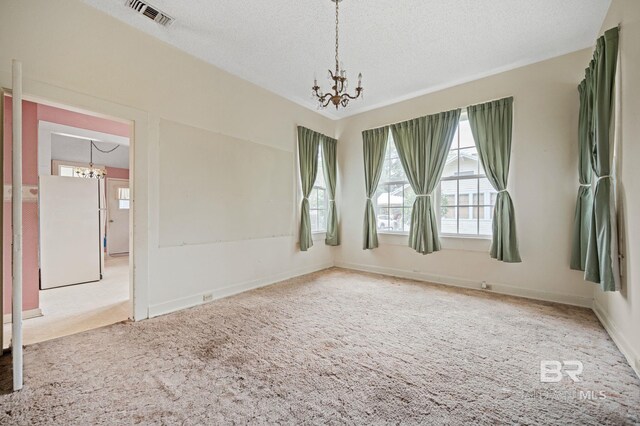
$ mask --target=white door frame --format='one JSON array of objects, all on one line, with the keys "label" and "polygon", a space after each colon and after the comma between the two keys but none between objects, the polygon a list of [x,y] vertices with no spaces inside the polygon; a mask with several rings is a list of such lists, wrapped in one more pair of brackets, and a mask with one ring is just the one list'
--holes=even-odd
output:
[{"label": "white door frame", "polygon": [[12,341],[11,345],[13,378],[13,391],[22,390],[23,384],[23,332],[22,327],[23,289],[22,285],[23,269],[23,254],[22,250],[23,240],[22,232],[23,228],[22,167],[22,112],[23,100],[22,63],[13,59],[12,68],[12,170]]},{"label": "white door frame", "polygon": [[[157,175],[158,161],[149,161],[151,150],[157,157],[158,143],[150,124],[150,118],[148,112],[37,81],[25,79],[23,81],[26,94],[22,99],[104,118],[132,123],[132,134],[130,138],[130,179],[131,203],[130,238],[130,255],[129,270],[131,318],[136,321],[148,318],[149,294],[149,223],[157,221],[149,216],[150,204],[158,205],[157,189],[150,192],[148,186],[148,177],[152,168]],[[0,72],[0,85],[5,93],[10,94],[11,76]],[[151,140],[155,141],[151,147]]]},{"label": "white door frame", "polygon": [[[131,179],[115,178],[109,178],[107,174],[105,185],[106,205],[107,217],[106,216],[107,237],[107,255],[110,255],[109,244],[109,234],[108,229],[109,231],[110,215],[111,213],[109,209],[109,197],[108,199],[109,191],[109,182],[127,182],[130,187],[131,183]],[[131,208],[129,210],[129,224],[132,221]],[[131,241],[131,233],[129,233],[129,241]],[[130,256],[131,254],[129,251],[128,255]]]}]

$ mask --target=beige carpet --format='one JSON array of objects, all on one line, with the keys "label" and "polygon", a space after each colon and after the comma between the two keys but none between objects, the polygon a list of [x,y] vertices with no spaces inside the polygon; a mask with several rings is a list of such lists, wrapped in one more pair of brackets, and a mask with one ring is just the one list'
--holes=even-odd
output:
[{"label": "beige carpet", "polygon": [[[490,424],[631,424],[640,422],[640,382],[590,310],[582,309],[347,271],[332,269],[155,319],[137,323],[123,323],[26,347],[25,387],[21,392],[0,395],[0,424],[123,424],[141,423],[168,424]],[[540,360],[578,360],[585,364],[581,382],[539,383]],[[0,387],[10,388],[10,357],[2,357]]]}]

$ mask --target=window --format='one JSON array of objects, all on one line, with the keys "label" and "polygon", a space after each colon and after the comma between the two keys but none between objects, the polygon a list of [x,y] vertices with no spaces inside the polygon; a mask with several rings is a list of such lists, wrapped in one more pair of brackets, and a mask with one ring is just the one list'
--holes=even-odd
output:
[{"label": "window", "polygon": [[376,209],[377,225],[377,229],[382,232],[399,233],[409,233],[411,215],[413,203],[416,197],[409,183],[399,158],[391,132],[390,131],[383,166],[382,173],[375,197],[374,202],[374,208]]},{"label": "window", "polygon": [[130,207],[130,189],[128,188],[116,188],[118,189],[117,193],[118,199],[118,208],[121,209],[129,209]]},{"label": "window", "polygon": [[311,227],[312,233],[317,233],[326,232],[327,224],[327,206],[328,202],[327,198],[326,187],[322,163],[322,148],[320,147],[318,151],[318,168],[315,182],[309,197],[310,209]]},{"label": "window", "polygon": [[71,166],[60,165],[59,168],[59,175],[61,176],[70,177],[74,177],[75,175],[74,171],[75,167]]},{"label": "window", "polygon": [[[51,167],[52,174],[60,176],[69,177],[81,177],[83,173],[87,173],[92,170],[88,164],[79,163],[67,161],[52,160],[52,169]],[[93,171],[99,171],[106,172],[105,166],[97,165],[93,165]]]},{"label": "window", "polygon": [[468,118],[463,114],[458,125],[441,179],[440,186],[440,230],[441,234],[466,235],[492,235],[492,217],[497,194],[487,178],[478,156]]}]

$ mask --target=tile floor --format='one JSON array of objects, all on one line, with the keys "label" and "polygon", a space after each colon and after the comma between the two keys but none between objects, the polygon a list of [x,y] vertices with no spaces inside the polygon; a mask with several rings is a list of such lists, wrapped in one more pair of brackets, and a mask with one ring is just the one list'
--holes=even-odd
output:
[{"label": "tile floor", "polygon": [[[27,345],[100,327],[122,321],[127,320],[130,312],[129,295],[128,256],[111,257],[107,256],[105,262],[105,272],[102,281],[40,291],[40,305],[44,316],[23,320],[24,344]],[[4,338],[3,347],[8,347],[11,333],[11,324],[4,324]]]}]

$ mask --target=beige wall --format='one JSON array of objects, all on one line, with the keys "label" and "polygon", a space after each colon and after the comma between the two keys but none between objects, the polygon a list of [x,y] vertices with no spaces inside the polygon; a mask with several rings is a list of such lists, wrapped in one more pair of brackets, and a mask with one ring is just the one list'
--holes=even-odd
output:
[{"label": "beige wall", "polygon": [[[576,87],[591,56],[590,49],[521,68],[334,122],[181,52],[75,0],[0,0],[0,85],[10,87],[10,59],[17,58],[24,62],[25,93],[136,121],[133,156],[135,160],[136,276],[143,305],[135,307],[138,318],[177,309],[200,302],[204,293],[220,296],[329,265],[335,261],[340,265],[478,288],[486,280],[496,291],[583,305],[591,304],[595,288],[582,280],[582,273],[569,270],[570,238],[577,184],[577,146],[576,137],[578,102]],[[377,251],[361,250],[364,197],[361,130],[506,96],[515,97],[514,137],[509,188],[514,199],[523,264],[504,264],[488,258],[489,241],[446,239],[444,251],[423,257],[406,247],[406,238],[383,235]],[[300,124],[340,138],[338,204],[341,219],[342,245],[334,251],[318,241],[311,251],[301,254],[296,247],[297,208],[292,208],[292,235],[181,245],[162,246],[161,223],[167,199],[162,200],[161,176],[178,176],[162,146],[175,150],[183,142],[162,132],[163,121],[202,130],[213,144],[234,140],[260,144],[295,155],[295,125]],[[636,41],[640,39],[640,4],[634,0],[615,0],[603,29],[622,22],[623,154],[621,185],[624,228],[628,237],[622,246],[627,257],[625,288],[621,294],[595,294],[600,312],[627,353],[640,354],[640,301],[638,261],[640,250],[640,226],[629,218],[640,217],[640,179],[633,179],[632,159],[639,157],[639,89],[636,78],[640,63]],[[196,215],[199,226],[207,227],[207,220],[241,220],[216,202],[215,194],[204,192],[212,216]],[[178,164],[185,173],[193,173],[186,163]],[[185,159],[198,157],[198,151],[188,151]],[[296,189],[291,188],[294,205],[299,201]],[[193,150],[192,144],[184,143],[184,150]]]},{"label": "beige wall", "polygon": [[617,175],[619,208],[620,244],[620,252],[625,256],[622,265],[622,291],[618,293],[604,293],[598,288],[595,292],[595,309],[604,324],[635,370],[640,374],[640,222],[640,179],[638,175],[637,162],[640,156],[640,49],[637,45],[640,40],[640,3],[636,0],[614,0],[602,28],[601,32],[620,24],[620,81],[621,133],[619,146],[621,161]]},{"label": "beige wall", "polygon": [[[331,265],[333,261],[332,250],[320,242],[307,253],[300,253],[296,246],[295,208],[289,209],[292,225],[286,235],[270,235],[267,228],[259,238],[228,241],[200,241],[196,244],[161,246],[161,217],[170,217],[167,204],[161,202],[161,176],[176,176],[175,170],[168,171],[167,167],[179,167],[184,174],[203,172],[183,163],[170,164],[163,155],[163,147],[170,152],[178,145],[186,151],[197,149],[197,144],[163,135],[160,122],[170,122],[203,130],[212,144],[236,140],[284,151],[294,163],[297,123],[333,136],[335,123],[319,115],[201,61],[155,39],[76,0],[55,1],[43,0],[10,1],[0,0],[0,85],[10,87],[11,58],[23,61],[25,93],[61,102],[68,101],[77,106],[136,120],[133,154],[135,161],[134,207],[136,218],[136,286],[140,286],[138,299],[147,301],[136,309],[137,318],[145,317],[148,309],[153,315],[201,302],[203,294],[223,295]],[[229,228],[237,228],[254,207],[247,203],[244,209],[230,214],[216,196],[216,187],[198,193],[206,202],[197,203],[210,214],[200,211],[193,216],[198,223],[189,223],[189,227],[199,226],[205,229],[213,221],[228,221]],[[289,185],[291,193],[284,202],[297,204],[294,175],[273,184]],[[224,164],[232,172],[243,160],[234,156]],[[185,154],[184,158],[197,158],[200,153],[196,151]],[[295,173],[295,163],[289,169]]]},{"label": "beige wall", "polygon": [[[342,222],[342,246],[337,249],[336,260],[339,265],[477,288],[485,281],[497,291],[588,306],[592,303],[593,285],[583,282],[581,273],[569,269],[570,241],[577,189],[577,118],[578,104],[577,85],[591,54],[590,50],[585,50],[465,84],[355,116],[339,123],[339,157]],[[362,251],[362,224],[365,203],[361,131],[420,116],[499,98],[514,96],[514,130],[509,188],[515,205],[517,227],[523,264],[506,264],[491,259],[488,254],[489,242],[484,240],[443,239],[445,251],[423,256],[406,247],[407,237],[382,235],[380,247],[375,250]]]}]

